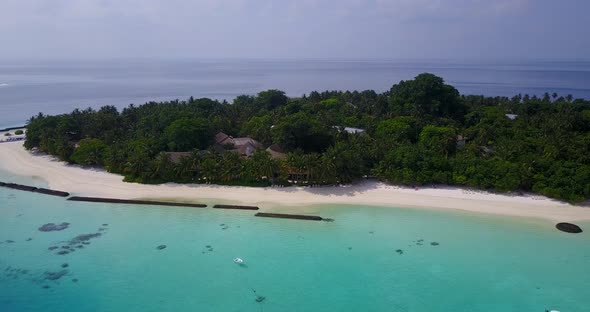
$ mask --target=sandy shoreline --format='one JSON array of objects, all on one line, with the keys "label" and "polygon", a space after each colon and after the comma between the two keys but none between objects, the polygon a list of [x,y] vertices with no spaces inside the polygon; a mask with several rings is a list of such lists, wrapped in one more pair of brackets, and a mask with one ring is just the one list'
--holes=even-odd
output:
[{"label": "sandy shoreline", "polygon": [[162,185],[148,185],[124,183],[121,176],[101,171],[84,169],[58,161],[49,156],[35,156],[24,149],[21,142],[10,143],[0,143],[0,169],[20,176],[37,177],[47,182],[50,188],[69,192],[76,195],[128,199],[153,199],[174,198],[180,201],[196,202],[206,199],[260,206],[262,210],[268,209],[281,210],[293,210],[298,206],[317,204],[351,204],[419,208],[449,209],[498,215],[537,218],[560,222],[569,221],[590,220],[590,208],[571,205],[539,196],[510,196],[452,188],[425,188],[418,190],[397,187],[375,182],[367,182],[351,186],[311,188],[292,187],[286,188],[258,188],[219,186],[166,184]]}]

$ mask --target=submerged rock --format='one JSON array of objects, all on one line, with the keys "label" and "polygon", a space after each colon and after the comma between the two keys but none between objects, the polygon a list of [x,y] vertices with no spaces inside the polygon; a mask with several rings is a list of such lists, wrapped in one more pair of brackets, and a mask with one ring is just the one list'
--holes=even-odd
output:
[{"label": "submerged rock", "polygon": [[69,267],[69,264],[68,263],[64,263],[60,266],[63,268],[65,268]]},{"label": "submerged rock", "polygon": [[434,246],[438,246],[440,244],[437,242],[431,242],[430,245]]},{"label": "submerged rock", "polygon": [[14,241],[12,240],[7,240],[4,242],[9,243],[14,243]]},{"label": "submerged rock", "polygon": [[60,270],[62,271],[54,272],[46,272],[44,273],[46,281],[47,280],[54,280],[52,281],[58,280],[64,276],[64,275],[68,274],[68,270]]},{"label": "submerged rock", "polygon": [[32,241],[32,238],[27,238],[26,241]]},{"label": "submerged rock", "polygon": [[58,246],[52,246],[47,249],[51,251],[52,251],[59,248]]},{"label": "submerged rock", "polygon": [[60,231],[66,229],[67,229],[70,224],[66,222],[62,222],[64,223],[58,224],[50,223],[42,225],[42,226],[37,229],[40,231],[45,232],[56,231]]},{"label": "submerged rock", "polygon": [[400,255],[402,255],[404,253],[402,249],[397,249],[396,252]]},{"label": "submerged rock", "polygon": [[103,224],[101,225],[103,226],[108,226],[110,224],[105,223]]},{"label": "submerged rock", "polygon": [[165,245],[160,245],[156,247],[158,250],[162,250],[168,247]]},{"label": "submerged rock", "polygon": [[72,279],[72,282],[77,283],[78,281],[78,279],[74,279],[76,278]]},{"label": "submerged rock", "polygon": [[49,285],[43,285],[42,288],[47,289],[51,288],[50,287]]},{"label": "submerged rock", "polygon": [[558,223],[557,225],[556,223],[556,228],[561,231],[569,233],[582,233],[583,231],[580,227],[574,224],[568,223]]},{"label": "submerged rock", "polygon": [[85,234],[79,235],[74,238],[70,241],[70,244],[75,245],[77,245],[81,243],[83,244],[91,239],[99,237],[103,234],[100,233],[94,233],[90,234]]},{"label": "submerged rock", "polygon": [[65,255],[70,253],[70,251],[66,250],[62,250],[56,253],[58,255]]},{"label": "submerged rock", "polygon": [[256,302],[260,303],[264,301],[266,298],[267,297],[261,296],[257,296],[255,300],[256,300]]}]

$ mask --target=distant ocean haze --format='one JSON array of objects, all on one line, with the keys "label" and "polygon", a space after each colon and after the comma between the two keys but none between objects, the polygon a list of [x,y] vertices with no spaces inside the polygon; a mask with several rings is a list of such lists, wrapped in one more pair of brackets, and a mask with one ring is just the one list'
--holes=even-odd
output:
[{"label": "distant ocean haze", "polygon": [[71,112],[74,108],[100,107],[106,105],[114,105],[121,108],[133,103],[139,105],[149,101],[182,100],[191,96],[230,101],[241,94],[255,94],[266,89],[281,89],[291,96],[300,96],[314,91],[337,90],[374,90],[382,93],[401,80],[408,80],[423,72],[430,72],[442,77],[462,93],[491,96],[511,96],[522,94],[542,96],[545,92],[590,99],[590,62],[474,62],[442,61],[338,61],[302,60],[213,60],[170,61],[116,61],[32,63],[21,62],[0,64],[0,128],[24,124],[31,116],[41,112],[52,114]]}]

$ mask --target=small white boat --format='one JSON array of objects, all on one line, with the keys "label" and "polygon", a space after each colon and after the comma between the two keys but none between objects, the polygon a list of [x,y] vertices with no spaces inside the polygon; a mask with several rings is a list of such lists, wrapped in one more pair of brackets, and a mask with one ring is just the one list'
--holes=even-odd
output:
[{"label": "small white boat", "polygon": [[235,258],[233,261],[238,264],[240,264],[244,263],[244,260],[240,258]]}]

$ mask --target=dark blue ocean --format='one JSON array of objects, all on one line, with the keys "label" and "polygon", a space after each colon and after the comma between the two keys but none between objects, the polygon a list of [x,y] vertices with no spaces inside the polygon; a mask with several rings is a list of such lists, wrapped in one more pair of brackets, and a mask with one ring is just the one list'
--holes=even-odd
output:
[{"label": "dark blue ocean", "polygon": [[285,90],[289,96],[299,96],[312,91],[335,90],[362,90],[371,89],[382,92],[401,80],[411,79],[420,73],[429,72],[439,75],[459,89],[461,93],[494,96],[512,96],[518,94],[541,95],[546,92],[564,95],[571,94],[576,98],[590,99],[590,62],[552,61],[518,62],[413,61],[336,61],[302,60],[192,60],[177,61],[129,60],[113,60],[109,61],[0,62],[0,127],[22,125],[31,116],[41,111],[48,113],[61,113],[68,112],[75,108],[98,107],[105,105],[125,106],[131,103],[140,104],[150,100],[186,99],[190,96],[231,100],[240,94],[252,94],[271,88]]}]

